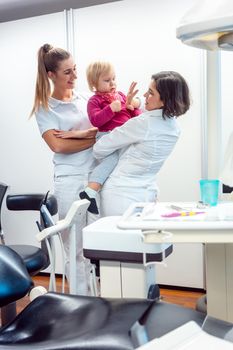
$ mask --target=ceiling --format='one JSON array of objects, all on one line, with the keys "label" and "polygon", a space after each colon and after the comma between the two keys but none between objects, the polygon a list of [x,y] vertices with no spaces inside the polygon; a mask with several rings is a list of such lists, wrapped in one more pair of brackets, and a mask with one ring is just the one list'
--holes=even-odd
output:
[{"label": "ceiling", "polygon": [[42,15],[52,13],[63,11],[65,9],[86,7],[101,4],[117,1],[122,1],[120,0],[0,0],[0,22],[5,22],[24,18]]}]

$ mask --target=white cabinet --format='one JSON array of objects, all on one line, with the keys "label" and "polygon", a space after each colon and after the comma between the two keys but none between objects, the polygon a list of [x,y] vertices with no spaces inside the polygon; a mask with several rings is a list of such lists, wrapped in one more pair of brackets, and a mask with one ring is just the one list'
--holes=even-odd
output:
[{"label": "white cabinet", "polygon": [[202,243],[194,243],[190,244],[186,243],[173,244],[173,253],[165,259],[165,265],[156,265],[156,271],[157,283],[170,286],[177,286],[193,288],[198,288],[205,289],[204,254],[204,249]]}]

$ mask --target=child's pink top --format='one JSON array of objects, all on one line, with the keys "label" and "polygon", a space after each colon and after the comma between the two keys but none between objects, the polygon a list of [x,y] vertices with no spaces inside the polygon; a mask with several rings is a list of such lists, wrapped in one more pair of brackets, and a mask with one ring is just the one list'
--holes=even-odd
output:
[{"label": "child's pink top", "polygon": [[[93,126],[98,127],[100,131],[104,132],[113,130],[114,128],[122,125],[128,120],[133,117],[137,116],[142,113],[140,109],[136,108],[132,111],[126,108],[126,96],[122,92],[118,92],[114,94],[102,93],[103,94],[97,93],[90,98],[87,105],[87,110],[90,121]],[[110,107],[110,103],[116,99],[120,100],[122,108],[120,112],[113,112]]]}]

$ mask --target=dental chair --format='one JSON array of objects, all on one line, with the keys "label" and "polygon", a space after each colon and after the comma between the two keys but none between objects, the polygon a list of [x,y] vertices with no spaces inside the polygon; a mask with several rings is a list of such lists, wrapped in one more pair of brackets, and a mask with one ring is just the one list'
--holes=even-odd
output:
[{"label": "dental chair", "polygon": [[[212,319],[206,319],[205,314],[179,306],[167,303],[160,300],[136,299],[123,299],[80,296],[50,292],[34,299],[12,322],[0,329],[0,349],[30,349],[57,350],[61,349],[92,350],[125,350],[136,349],[141,345],[155,338],[160,337],[192,320],[200,326],[204,324],[208,332],[223,338],[232,331],[232,324]],[[1,245],[0,250],[0,307],[10,302],[15,301],[30,290],[32,282],[22,260],[15,251],[8,247]],[[59,221],[52,227],[45,228],[37,235],[41,239],[47,239],[54,235],[62,229],[73,226],[83,213],[80,209],[86,206],[86,200],[74,202],[65,219]]]},{"label": "dental chair", "polygon": [[[37,211],[40,213],[42,203],[44,203],[52,216],[57,214],[57,204],[56,199],[53,195],[37,194],[9,194],[6,199],[6,205],[8,210],[13,211]],[[18,253],[22,257],[25,264],[30,275],[34,276],[49,266],[50,262],[48,256],[48,252],[46,246],[42,243],[41,247],[34,246],[25,244],[20,244],[10,245],[10,247]],[[5,245],[5,238],[1,222],[1,215],[3,200],[7,191],[8,187],[5,183],[0,183],[0,235],[1,243]],[[43,218],[40,214],[41,225],[45,228],[47,223],[43,222]],[[16,229],[15,235],[17,235],[17,231]]]},{"label": "dental chair", "polygon": [[[11,322],[0,329],[0,349],[9,350],[17,349],[58,350],[64,349],[83,350],[127,350],[136,349],[151,340],[160,337],[192,320],[204,329],[209,333],[222,338],[228,337],[230,341],[229,336],[233,329],[232,324],[213,319],[206,319],[204,315],[194,310],[163,302],[143,299],[106,299],[98,297],[91,297],[72,295],[50,292],[35,299]],[[17,253],[7,246],[0,245],[0,306],[19,299],[31,289],[32,281],[22,260]]]}]

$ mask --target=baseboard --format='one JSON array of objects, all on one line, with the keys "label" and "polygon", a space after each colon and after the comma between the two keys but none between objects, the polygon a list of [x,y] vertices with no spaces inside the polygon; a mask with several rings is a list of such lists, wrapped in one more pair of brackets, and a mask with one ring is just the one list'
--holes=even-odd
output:
[{"label": "baseboard", "polygon": [[[159,288],[164,289],[175,290],[186,291],[202,293],[206,293],[206,290],[202,288],[198,288],[190,287],[179,286],[169,285],[159,284]],[[49,277],[50,273],[48,272],[41,272],[36,276],[42,276]],[[58,273],[56,273],[56,277],[62,277],[62,274]]]},{"label": "baseboard", "polygon": [[[50,275],[50,273],[48,272],[40,272],[34,277],[39,276],[49,277]],[[63,274],[59,273],[54,274],[57,276],[55,277],[62,277],[62,275]]]},{"label": "baseboard", "polygon": [[176,290],[185,291],[195,292],[202,293],[206,293],[206,290],[202,288],[186,287],[182,286],[178,286],[159,284],[159,288],[164,289]]}]

